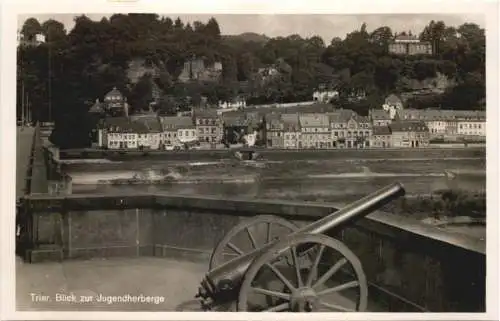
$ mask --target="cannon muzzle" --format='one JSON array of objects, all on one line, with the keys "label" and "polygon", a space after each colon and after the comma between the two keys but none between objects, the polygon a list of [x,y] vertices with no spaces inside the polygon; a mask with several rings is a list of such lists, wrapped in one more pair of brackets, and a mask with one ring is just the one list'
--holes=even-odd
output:
[{"label": "cannon muzzle", "polygon": [[[280,240],[275,240],[258,249],[242,255],[215,268],[207,273],[201,284],[199,291],[198,296],[214,305],[225,304],[237,297],[245,274],[254,259],[274,246]],[[301,228],[290,235],[291,236],[299,234],[323,234],[333,232],[353,223],[357,219],[361,218],[378,209],[390,202],[399,197],[404,196],[405,192],[404,187],[399,183],[394,183],[383,188],[363,198],[348,205],[343,208],[308,225]]]}]

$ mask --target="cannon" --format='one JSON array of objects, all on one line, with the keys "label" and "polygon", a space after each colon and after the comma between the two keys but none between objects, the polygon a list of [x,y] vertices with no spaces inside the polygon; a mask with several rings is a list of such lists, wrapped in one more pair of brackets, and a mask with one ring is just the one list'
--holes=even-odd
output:
[{"label": "cannon", "polygon": [[[367,307],[368,293],[367,281],[360,261],[354,253],[340,241],[327,235],[334,235],[343,228],[405,194],[404,187],[399,183],[393,183],[345,207],[301,228],[289,221],[273,215],[260,215],[242,222],[229,231],[213,250],[209,265],[209,271],[203,279],[195,297],[199,300],[203,311],[220,311],[279,312],[285,311],[300,312],[346,312],[365,311]],[[235,242],[247,239],[245,247]]]}]

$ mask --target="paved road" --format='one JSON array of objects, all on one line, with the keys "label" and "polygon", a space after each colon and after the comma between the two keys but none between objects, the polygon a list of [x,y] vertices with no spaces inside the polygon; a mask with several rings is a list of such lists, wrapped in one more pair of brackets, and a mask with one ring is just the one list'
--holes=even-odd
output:
[{"label": "paved road", "polygon": [[[16,303],[18,311],[41,311],[45,310],[72,311],[87,311],[91,310],[108,311],[126,310],[131,311],[200,311],[200,304],[194,297],[200,283],[208,268],[208,262],[202,258],[183,259],[142,257],[140,258],[127,258],[97,259],[85,261],[74,261],[28,264],[22,262],[18,259],[16,263]],[[96,302],[88,303],[57,303],[55,297],[57,293],[75,294],[78,299],[82,296],[122,296],[128,294],[137,296],[141,295],[161,298],[165,300],[159,304],[147,303],[118,303],[108,304]],[[31,294],[50,296],[51,302],[35,302]],[[370,302],[369,311],[382,311],[379,307]]]},{"label": "paved road", "polygon": [[29,162],[30,153],[32,145],[32,141],[34,132],[34,127],[23,127],[25,128],[18,127],[17,130],[16,155],[16,199],[17,199],[24,195],[25,184],[26,174]]}]

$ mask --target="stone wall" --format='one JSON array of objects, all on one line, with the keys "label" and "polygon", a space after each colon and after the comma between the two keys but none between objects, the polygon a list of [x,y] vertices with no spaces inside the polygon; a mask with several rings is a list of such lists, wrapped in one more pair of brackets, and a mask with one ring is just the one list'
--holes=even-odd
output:
[{"label": "stone wall", "polygon": [[[96,210],[100,206],[104,208],[112,205],[103,202],[109,198],[101,196],[100,201],[74,195],[53,199],[52,213],[36,211],[33,217],[37,219],[38,245],[29,253],[32,261],[47,258],[67,259],[116,256],[136,256],[149,255],[162,256],[200,254],[208,259],[212,249],[229,230],[244,218],[258,214],[275,214],[295,221],[300,225],[327,215],[335,208],[330,204],[316,204],[270,201],[223,200],[212,198],[168,197],[158,196],[150,208],[133,208],[135,202],[147,202],[145,197],[120,202],[125,208],[118,210]],[[386,213],[376,212],[333,235],[340,239],[360,258],[371,286],[370,297],[376,297],[390,311],[485,312],[485,247],[484,242]],[[76,206],[73,201],[82,197],[80,211],[63,209]]]}]

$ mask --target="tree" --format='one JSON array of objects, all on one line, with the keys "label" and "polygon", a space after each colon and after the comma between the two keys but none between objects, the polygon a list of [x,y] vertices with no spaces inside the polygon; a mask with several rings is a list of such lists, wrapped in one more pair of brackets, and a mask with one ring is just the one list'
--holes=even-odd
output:
[{"label": "tree", "polygon": [[43,29],[38,20],[34,18],[28,18],[24,23],[21,30],[21,33],[26,40],[30,40],[33,39],[36,34],[42,33]]},{"label": "tree", "polygon": [[219,38],[220,36],[220,28],[218,23],[216,19],[212,17],[212,18],[209,19],[204,29],[204,33],[208,36],[215,38]]},{"label": "tree", "polygon": [[177,111],[177,104],[175,98],[171,95],[165,95],[160,98],[160,99],[158,107],[159,110],[162,115],[176,115]]},{"label": "tree", "polygon": [[184,25],[181,19],[179,18],[181,17],[177,17],[177,18],[174,22],[174,29],[177,30],[182,30],[184,27]]},{"label": "tree", "polygon": [[63,24],[55,20],[51,19],[45,21],[41,26],[42,31],[46,37],[47,41],[50,42],[60,41],[65,39],[66,35],[66,30]]},{"label": "tree", "polygon": [[168,71],[165,70],[161,72],[160,73],[158,81],[158,84],[162,90],[167,91],[171,88],[173,84],[173,80],[172,77]]},{"label": "tree", "polygon": [[448,106],[452,106],[457,109],[461,109],[465,110],[472,109],[478,109],[480,100],[486,96],[486,91],[484,78],[482,74],[478,72],[473,73],[469,73],[465,74],[463,81],[456,86],[448,90],[444,98],[444,103]]},{"label": "tree", "polygon": [[194,21],[193,25],[194,29],[195,32],[200,33],[204,33],[205,29],[205,24],[203,22],[199,21]]},{"label": "tree", "polygon": [[383,26],[376,29],[370,34],[370,39],[372,42],[385,47],[386,46],[388,45],[389,41],[393,38],[393,34],[391,28],[387,26]]},{"label": "tree", "polygon": [[[449,78],[451,85],[444,94],[409,100],[412,106],[441,106],[445,108],[484,108],[485,94],[485,30],[476,24],[466,23],[458,27],[448,26],[439,21],[431,21],[420,34],[422,40],[431,41],[437,51],[432,55],[395,56],[388,53],[386,47],[393,34],[388,26],[378,26],[369,34],[365,23],[359,29],[347,34],[345,39],[333,38],[327,46],[319,36],[302,37],[296,34],[273,38],[250,33],[237,36],[223,36],[217,20],[213,17],[206,21],[184,22],[179,18],[160,17],[153,14],[115,14],[96,22],[83,15],[75,17],[75,27],[67,35],[61,22],[49,20],[40,25],[36,19],[27,19],[21,31],[28,36],[42,31],[47,37],[47,43],[36,46],[19,46],[18,51],[18,87],[30,93],[30,99],[36,106],[36,118],[49,119],[49,100],[53,117],[57,124],[54,140],[62,142],[77,132],[81,144],[85,141],[87,126],[81,120],[89,108],[88,102],[93,102],[115,86],[122,90],[135,110],[147,108],[151,99],[153,81],[161,90],[159,108],[166,111],[189,110],[189,102],[197,104],[203,95],[212,103],[232,99],[239,95],[249,95],[248,102],[260,103],[287,102],[311,99],[312,92],[322,84],[337,89],[342,99],[337,103],[345,108],[353,108],[361,113],[378,104],[379,100],[391,93],[413,91],[439,72]],[[194,56],[202,58],[207,65],[222,62],[222,73],[199,69],[203,79],[184,83],[176,80],[184,69],[184,63]],[[160,72],[153,78],[149,75],[135,85],[128,84],[127,77],[131,62],[138,59],[147,60],[148,67]],[[366,98],[358,102],[349,102],[347,98],[353,91],[366,92]]]},{"label": "tree", "polygon": [[239,81],[243,81],[251,79],[252,75],[255,70],[255,68],[256,63],[257,65],[256,58],[253,54],[249,52],[246,52],[239,55],[237,63],[238,73],[237,77]]},{"label": "tree", "polygon": [[341,44],[342,43],[342,39],[339,37],[333,37],[330,43],[331,48],[332,47],[334,47]]},{"label": "tree", "polygon": [[133,109],[138,111],[143,110],[149,110],[149,104],[153,101],[152,92],[152,82],[151,75],[147,74],[143,75],[132,89],[130,95],[128,96],[128,100]]},{"label": "tree", "polygon": [[424,60],[416,61],[414,64],[414,72],[417,80],[423,80],[429,78],[435,77],[436,76],[437,66],[436,61],[428,59],[429,60]]}]

